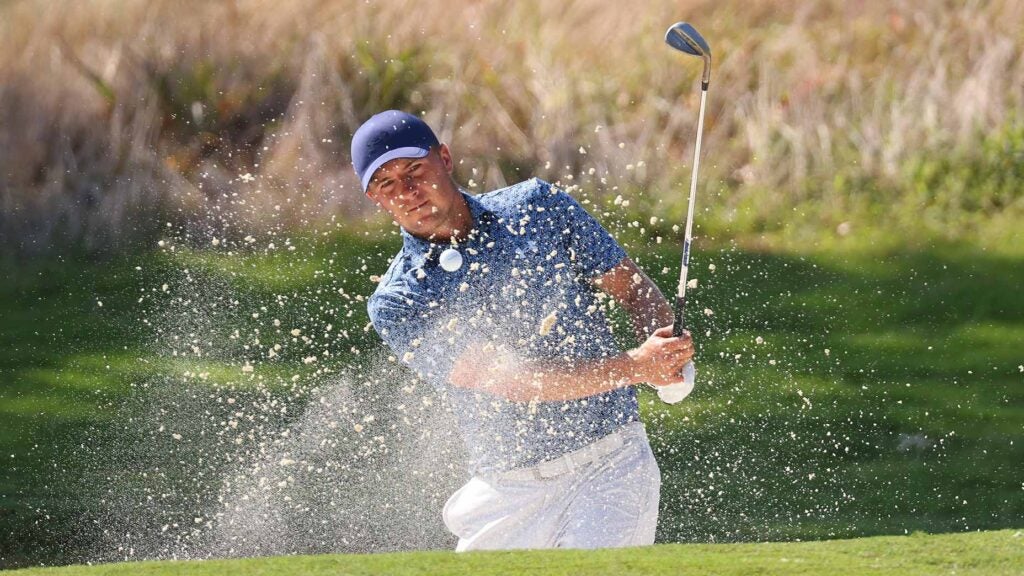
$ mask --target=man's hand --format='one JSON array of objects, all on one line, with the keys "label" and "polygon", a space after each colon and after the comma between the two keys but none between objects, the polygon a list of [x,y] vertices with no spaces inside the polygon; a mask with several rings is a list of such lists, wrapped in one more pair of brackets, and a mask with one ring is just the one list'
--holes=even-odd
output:
[{"label": "man's hand", "polygon": [[638,347],[627,352],[632,361],[635,380],[639,382],[646,382],[654,386],[665,386],[678,383],[683,379],[680,374],[686,363],[690,361],[694,354],[692,338],[689,332],[685,332],[683,336],[677,337],[672,337],[672,326],[667,326],[658,329]]}]

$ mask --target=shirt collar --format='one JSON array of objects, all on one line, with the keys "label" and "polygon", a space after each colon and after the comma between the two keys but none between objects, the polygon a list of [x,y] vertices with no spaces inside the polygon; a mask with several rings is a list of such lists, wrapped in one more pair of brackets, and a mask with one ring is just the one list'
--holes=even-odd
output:
[{"label": "shirt collar", "polygon": [[[401,236],[403,240],[403,251],[413,259],[414,265],[428,265],[437,264],[440,252],[451,244],[447,242],[442,243],[432,242],[413,235],[401,227]],[[474,197],[461,189],[459,191],[467,202],[473,222],[473,230],[476,231],[475,236],[479,238],[479,233],[487,230],[490,224],[497,220],[496,214],[486,208]]]}]

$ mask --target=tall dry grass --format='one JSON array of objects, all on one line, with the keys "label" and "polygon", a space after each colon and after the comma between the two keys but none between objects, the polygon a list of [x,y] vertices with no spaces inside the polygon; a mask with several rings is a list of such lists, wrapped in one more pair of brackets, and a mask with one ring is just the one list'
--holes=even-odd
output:
[{"label": "tall dry grass", "polygon": [[[681,214],[696,121],[698,64],[668,50],[660,36],[670,22],[689,19],[709,38],[715,54],[701,173],[709,198],[706,222],[743,232],[782,226],[796,213],[828,223],[862,214],[928,210],[938,225],[967,211],[985,214],[1019,206],[1024,124],[1024,4],[1010,0],[986,2],[866,2],[773,0],[701,2],[500,1],[484,2],[313,0],[160,1],[88,0],[73,3],[21,0],[0,5],[0,240],[7,249],[36,252],[77,245],[98,251],[153,236],[167,222],[189,221],[197,229],[236,234],[240,227],[306,226],[319,221],[358,222],[372,211],[351,174],[347,149],[352,130],[370,114],[392,106],[422,113],[461,160],[458,177],[479,191],[538,174],[597,197],[629,192],[639,209]],[[977,199],[969,180],[1004,173]]]}]

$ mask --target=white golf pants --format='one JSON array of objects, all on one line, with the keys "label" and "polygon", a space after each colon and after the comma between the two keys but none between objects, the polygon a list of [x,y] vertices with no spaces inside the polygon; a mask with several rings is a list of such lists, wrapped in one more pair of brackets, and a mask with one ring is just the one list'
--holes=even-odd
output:
[{"label": "white golf pants", "polygon": [[642,422],[634,422],[576,451],[531,467],[520,468],[490,476],[475,476],[448,499],[443,512],[444,523],[459,539],[456,551],[526,548],[596,548],[650,545],[654,542],[660,491],[660,472],[649,445]]}]

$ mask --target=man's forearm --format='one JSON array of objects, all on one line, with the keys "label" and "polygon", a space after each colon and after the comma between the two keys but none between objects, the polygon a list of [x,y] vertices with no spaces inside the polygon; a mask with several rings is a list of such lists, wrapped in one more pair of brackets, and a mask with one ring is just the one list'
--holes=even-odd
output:
[{"label": "man's forearm", "polygon": [[673,311],[669,303],[654,283],[644,275],[640,279],[639,285],[633,294],[633,298],[620,303],[629,318],[638,342],[642,342],[658,328],[672,324],[674,320]]},{"label": "man's forearm", "polygon": [[626,257],[621,263],[603,275],[593,280],[594,287],[615,299],[628,316],[638,342],[642,342],[657,329],[673,323],[673,312],[669,303],[654,283],[630,258]]},{"label": "man's forearm", "polygon": [[649,336],[658,328],[671,325],[674,321],[672,308],[659,291],[656,296],[641,301],[632,307],[624,305],[632,324],[633,330],[639,343]]},{"label": "man's forearm", "polygon": [[467,366],[456,367],[452,375],[453,383],[458,386],[482,389],[515,402],[544,401],[562,401],[584,398],[604,392],[629,386],[638,382],[633,360],[628,351],[615,356],[598,358],[581,358],[569,360],[525,361],[504,360],[493,363],[483,371]]}]

